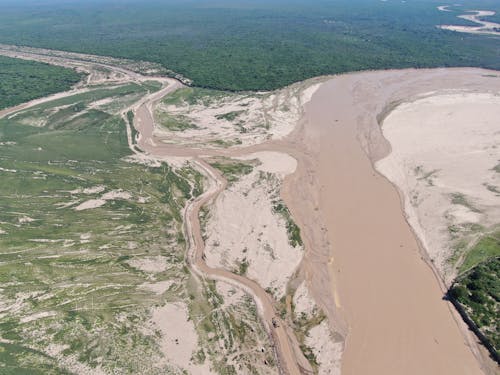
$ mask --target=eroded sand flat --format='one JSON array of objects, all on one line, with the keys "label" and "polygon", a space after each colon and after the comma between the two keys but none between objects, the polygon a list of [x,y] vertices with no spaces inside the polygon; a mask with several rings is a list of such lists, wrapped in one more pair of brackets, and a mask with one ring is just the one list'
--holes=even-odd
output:
[{"label": "eroded sand flat", "polygon": [[[447,302],[443,301],[443,292],[438,279],[425,261],[414,235],[404,217],[397,189],[374,170],[372,162],[387,154],[389,150],[387,143],[382,137],[376,118],[390,103],[413,98],[420,94],[434,90],[463,88],[485,91],[492,87],[500,88],[500,79],[487,76],[485,71],[470,69],[372,72],[336,77],[322,85],[306,108],[305,125],[298,133],[315,159],[317,184],[320,190],[320,206],[332,248],[331,270],[339,297],[340,309],[348,327],[342,370],[343,374],[478,374],[483,373],[473,351],[477,352],[475,341],[466,330]],[[290,196],[285,200],[292,206],[304,205]],[[326,289],[330,285],[315,285]],[[308,189],[304,185],[294,189]]]}]

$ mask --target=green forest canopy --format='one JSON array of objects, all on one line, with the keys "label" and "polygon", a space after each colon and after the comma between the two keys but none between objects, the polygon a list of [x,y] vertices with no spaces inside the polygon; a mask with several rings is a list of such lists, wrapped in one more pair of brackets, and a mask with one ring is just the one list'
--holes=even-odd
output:
[{"label": "green forest canopy", "polygon": [[0,42],[83,52],[157,62],[192,79],[195,85],[217,89],[246,90],[272,89],[315,76],[357,70],[414,67],[459,66],[477,66],[500,69],[500,38],[494,36],[472,35],[442,30],[435,26],[441,24],[469,24],[455,16],[467,9],[481,9],[500,10],[500,4],[496,0],[467,1],[461,8],[453,7],[451,12],[438,11],[437,6],[453,2],[428,0],[316,0],[190,0],[137,0],[73,1],[55,0],[15,2],[11,0],[0,0]]},{"label": "green forest canopy", "polygon": [[4,57],[0,55],[0,109],[6,108],[12,106],[68,89],[81,79],[81,75],[71,69],[54,66],[42,63]]}]

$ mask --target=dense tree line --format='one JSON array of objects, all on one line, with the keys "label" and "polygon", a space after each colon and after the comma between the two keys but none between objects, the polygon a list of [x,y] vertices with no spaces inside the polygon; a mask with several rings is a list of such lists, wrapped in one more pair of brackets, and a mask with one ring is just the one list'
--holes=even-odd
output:
[{"label": "dense tree line", "polygon": [[500,355],[500,331],[498,315],[500,304],[500,257],[496,257],[478,265],[465,274],[459,277],[448,293],[451,298],[459,302],[464,308],[465,312],[491,344],[498,355]]},{"label": "dense tree line", "polygon": [[[251,90],[272,89],[314,76],[358,70],[412,67],[461,66],[477,66],[500,69],[500,38],[451,32],[436,28],[440,24],[470,24],[456,16],[465,10],[479,5],[469,0],[461,7],[449,12],[437,11],[436,6],[444,3],[431,0],[412,1],[338,0],[248,1],[210,0],[184,1],[173,0],[165,1],[147,0],[64,2],[57,0],[34,4],[33,0],[27,0],[18,4],[0,5],[0,42],[36,46],[153,61],[193,79],[195,85],[210,88],[237,90]],[[497,0],[481,0],[481,9],[500,10]]]},{"label": "dense tree line", "polygon": [[0,56],[0,109],[12,106],[34,99],[69,89],[73,85],[81,79],[81,75],[73,70],[42,63],[9,58]]}]

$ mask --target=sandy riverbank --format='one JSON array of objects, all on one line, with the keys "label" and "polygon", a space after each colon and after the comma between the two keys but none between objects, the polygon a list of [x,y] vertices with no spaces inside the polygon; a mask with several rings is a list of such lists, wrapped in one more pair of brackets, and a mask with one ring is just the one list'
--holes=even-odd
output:
[{"label": "sandy riverbank", "polygon": [[383,121],[383,133],[392,146],[392,153],[377,163],[376,168],[399,188],[404,196],[405,215],[445,282],[449,284],[456,275],[456,268],[463,256],[457,249],[462,241],[472,242],[500,222],[500,208],[499,204],[500,174],[494,170],[500,159],[498,148],[500,141],[499,123],[500,113],[500,93],[474,93],[459,91],[439,95],[435,94],[398,107]]}]

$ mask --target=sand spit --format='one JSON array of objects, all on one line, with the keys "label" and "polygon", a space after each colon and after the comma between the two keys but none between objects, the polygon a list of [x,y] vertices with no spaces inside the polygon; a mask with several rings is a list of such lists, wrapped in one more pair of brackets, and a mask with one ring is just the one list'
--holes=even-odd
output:
[{"label": "sand spit", "polygon": [[[341,367],[341,360],[344,347],[344,343],[342,339],[339,335],[334,335],[334,331],[326,318],[318,324],[310,328],[306,333],[304,344],[311,349],[316,358],[318,365],[318,374],[323,375],[339,375]],[[296,290],[293,296],[293,312],[296,319],[304,319],[309,320],[318,315],[318,307],[311,295],[305,281],[303,281]]]},{"label": "sand spit", "polygon": [[437,9],[441,11],[447,12],[451,12],[452,11],[448,9],[449,7],[449,5],[441,5],[443,6],[438,6]]},{"label": "sand spit", "polygon": [[341,375],[340,360],[344,348],[342,342],[336,342],[331,333],[331,329],[327,321],[325,320],[310,330],[306,339],[305,344],[312,348],[319,364],[318,375]]},{"label": "sand spit", "polygon": [[[305,235],[305,247],[315,251],[306,251],[303,270],[311,285],[311,294],[327,314],[334,329],[347,335],[342,367],[342,374],[479,374],[483,372],[475,356],[482,358],[475,341],[447,302],[442,300],[443,292],[440,282],[424,259],[426,257],[401,211],[401,199],[395,187],[374,171],[373,162],[387,155],[390,149],[382,134],[378,123],[396,104],[416,98],[425,93],[459,89],[482,92],[498,92],[500,84],[495,72],[476,69],[433,69],[357,73],[335,77],[322,85],[305,108],[306,114],[302,125],[287,144],[292,148],[301,142],[302,153],[297,153],[298,173],[304,173],[304,183],[297,183],[297,177],[285,182],[285,199]],[[326,228],[329,247],[314,246],[319,237],[309,237],[308,227],[313,226],[321,231],[323,221]],[[305,217],[314,219],[314,212],[319,209],[322,222],[302,221]],[[320,279],[316,275],[324,275],[324,268],[329,268],[330,283]],[[302,198],[308,196],[318,200],[317,206]],[[330,261],[321,263],[315,260],[326,258]],[[340,317],[332,315],[332,311],[340,311]],[[304,164],[310,168],[301,169]]]},{"label": "sand spit", "polygon": [[[472,13],[474,14],[463,14],[456,17],[478,24],[480,26],[469,26],[447,25],[439,25],[438,27],[442,29],[447,30],[464,33],[495,35],[500,36],[500,24],[493,22],[485,21],[481,19],[484,17],[492,16],[496,14],[494,11],[480,10],[471,10],[466,12]],[[437,8],[441,11],[450,11],[446,6],[442,6]]]},{"label": "sand spit", "polygon": [[463,240],[472,225],[477,224],[487,228],[500,222],[500,207],[499,203],[500,175],[493,169],[499,162],[500,130],[498,120],[500,116],[500,90],[497,94],[463,92],[434,95],[398,106],[384,121],[383,128],[384,137],[391,143],[392,151],[390,155],[376,163],[376,168],[399,188],[404,196],[405,212],[409,222],[447,283],[455,276],[454,265],[447,262],[453,255],[457,240]]}]

